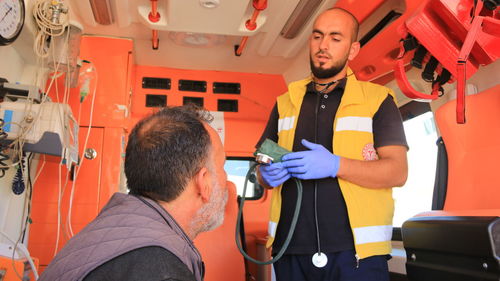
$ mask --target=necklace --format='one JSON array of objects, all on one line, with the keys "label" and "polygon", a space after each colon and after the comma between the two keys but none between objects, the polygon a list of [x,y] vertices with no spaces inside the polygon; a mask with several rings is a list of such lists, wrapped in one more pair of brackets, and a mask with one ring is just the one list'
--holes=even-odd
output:
[{"label": "necklace", "polygon": [[351,73],[340,79],[334,80],[330,82],[326,83],[319,83],[313,80],[312,82],[313,82],[315,87],[317,86],[321,86],[325,87],[317,93],[321,94],[327,91],[326,90],[339,81],[348,77],[354,74],[355,73]]},{"label": "necklace", "polygon": [[317,92],[320,94],[322,94],[324,93],[333,85],[339,81],[340,80],[336,80],[326,83],[318,83],[314,81],[313,82],[316,90],[316,86],[322,86],[325,87],[321,90]]}]

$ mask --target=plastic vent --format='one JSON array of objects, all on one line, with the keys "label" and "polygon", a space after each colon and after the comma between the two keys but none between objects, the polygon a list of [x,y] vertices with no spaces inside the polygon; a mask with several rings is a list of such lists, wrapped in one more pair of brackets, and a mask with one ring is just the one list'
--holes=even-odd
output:
[{"label": "plastic vent", "polygon": [[238,112],[238,100],[231,100],[223,99],[219,99],[217,102],[217,109],[218,111],[229,112]]},{"label": "plastic vent", "polygon": [[200,97],[183,97],[183,105],[190,104],[194,104],[198,106],[203,107],[204,105],[204,98]]},{"label": "plastic vent", "polygon": [[218,82],[214,82],[213,85],[213,93],[232,94],[240,94],[240,92],[241,88],[240,83],[228,83]]},{"label": "plastic vent", "polygon": [[146,107],[165,107],[167,103],[167,96],[165,95],[153,95],[147,94],[146,97]]},{"label": "plastic vent", "polygon": [[201,92],[206,92],[207,88],[207,82],[205,81],[185,80],[179,80],[179,88],[177,88],[181,91]]},{"label": "plastic vent", "polygon": [[171,79],[167,78],[159,78],[147,77],[143,77],[142,84],[142,88],[149,89],[162,89],[169,90],[171,87]]}]

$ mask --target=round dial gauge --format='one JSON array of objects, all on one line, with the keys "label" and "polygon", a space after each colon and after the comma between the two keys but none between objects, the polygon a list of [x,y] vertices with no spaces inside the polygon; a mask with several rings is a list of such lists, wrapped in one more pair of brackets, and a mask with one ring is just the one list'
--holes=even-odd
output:
[{"label": "round dial gauge", "polygon": [[0,45],[6,45],[12,43],[19,35],[22,29],[24,24],[25,12],[24,0],[0,0]]}]

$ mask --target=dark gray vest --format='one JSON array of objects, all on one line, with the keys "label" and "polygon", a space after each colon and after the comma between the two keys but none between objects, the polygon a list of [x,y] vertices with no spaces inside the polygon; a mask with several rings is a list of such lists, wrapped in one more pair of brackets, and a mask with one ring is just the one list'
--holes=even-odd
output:
[{"label": "dark gray vest", "polygon": [[124,253],[140,248],[150,246],[159,246],[165,248],[179,258],[191,271],[198,281],[203,280],[203,265],[200,254],[192,242],[176,222],[162,207],[152,200],[119,193],[115,193],[99,215],[79,233],[69,240],[65,247],[59,252],[40,277],[39,281],[66,281],[81,280],[91,271],[108,261]]}]

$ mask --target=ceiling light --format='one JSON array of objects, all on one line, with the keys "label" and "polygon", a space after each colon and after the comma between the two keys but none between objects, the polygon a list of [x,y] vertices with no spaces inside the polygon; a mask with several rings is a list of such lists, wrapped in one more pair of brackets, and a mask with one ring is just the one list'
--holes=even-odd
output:
[{"label": "ceiling light", "polygon": [[208,47],[212,47],[226,43],[226,37],[222,35],[210,34],[199,33],[185,32],[169,32],[169,36],[172,41],[177,44],[183,46],[198,47],[202,47],[206,48]]},{"label": "ceiling light", "polygon": [[109,0],[89,0],[94,17],[95,21],[99,24],[104,25],[109,25],[113,23],[113,17],[111,11],[111,6],[109,2]]},{"label": "ceiling light", "polygon": [[295,9],[282,29],[280,34],[285,38],[290,39],[294,38],[316,10],[320,4],[324,0],[300,0]]},{"label": "ceiling light", "polygon": [[220,2],[219,0],[200,0],[200,5],[205,8],[211,9],[215,8],[219,6]]}]

